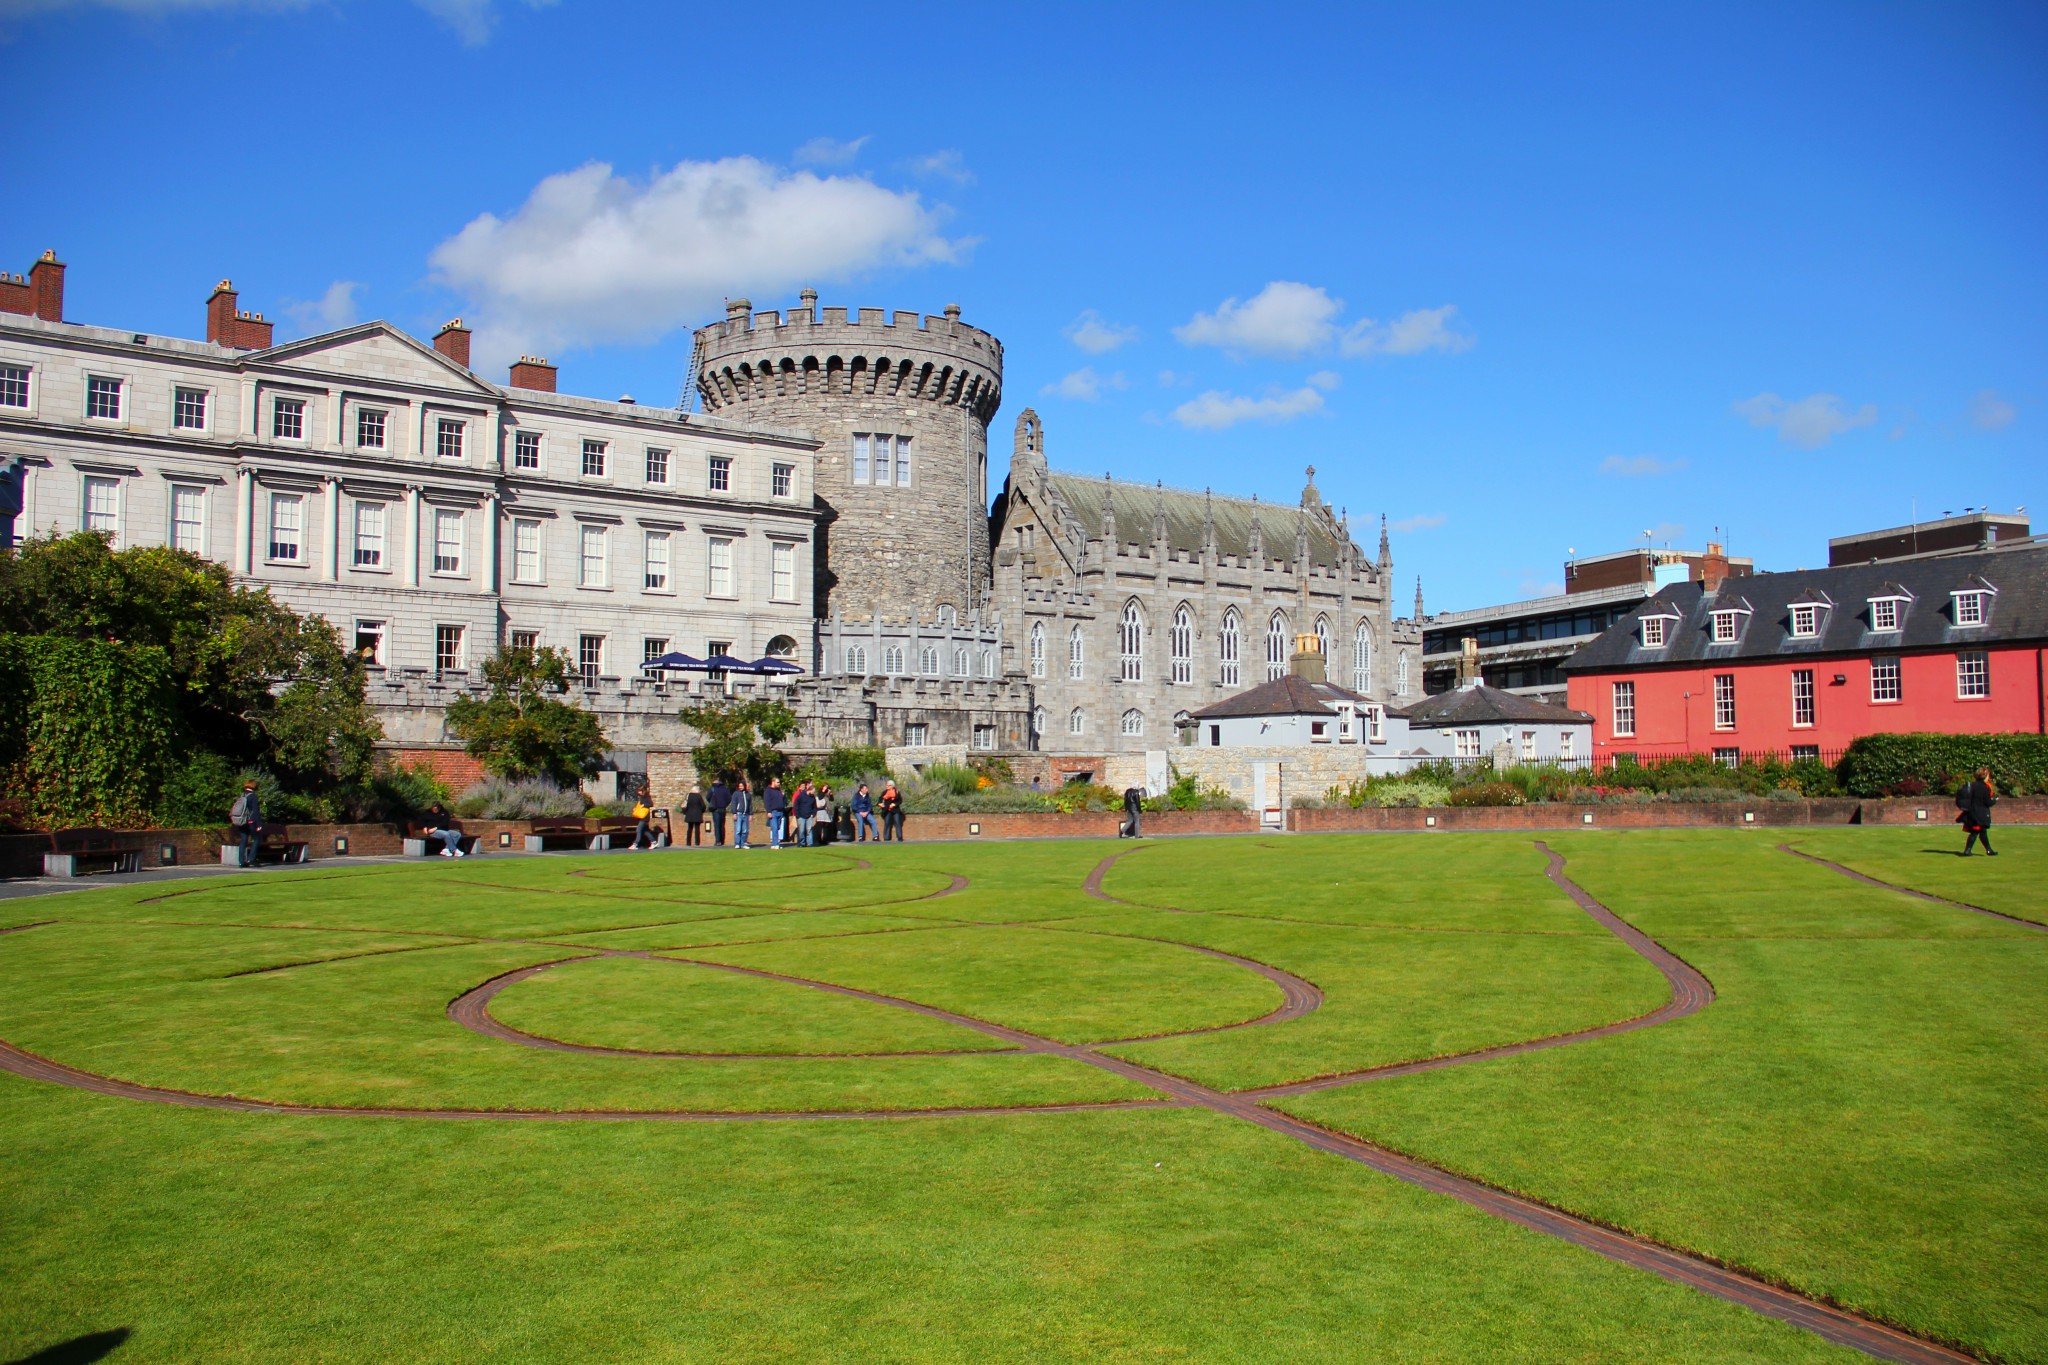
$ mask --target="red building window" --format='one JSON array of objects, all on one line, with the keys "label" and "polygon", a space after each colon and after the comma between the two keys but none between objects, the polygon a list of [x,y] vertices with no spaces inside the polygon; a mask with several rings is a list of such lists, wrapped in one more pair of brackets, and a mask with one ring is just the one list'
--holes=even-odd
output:
[{"label": "red building window", "polygon": [[1792,672],[1792,724],[1796,727],[1813,727],[1816,722],[1816,703],[1814,671],[1807,669],[1799,669]]},{"label": "red building window", "polygon": [[1735,679],[1734,674],[1718,674],[1713,677],[1714,725],[1717,730],[1733,730],[1736,726]]},{"label": "red building window", "polygon": [[1989,697],[1988,657],[1983,651],[1966,651],[1958,654],[1956,658],[1957,678],[1957,695],[1959,699],[1983,699]]},{"label": "red building window", "polygon": [[1871,697],[1872,703],[1893,703],[1902,701],[1902,685],[1899,659],[1895,657],[1882,657],[1872,659]]},{"label": "red building window", "polygon": [[1613,734],[1618,737],[1634,736],[1636,727],[1635,686],[1634,681],[1620,681],[1613,684]]}]

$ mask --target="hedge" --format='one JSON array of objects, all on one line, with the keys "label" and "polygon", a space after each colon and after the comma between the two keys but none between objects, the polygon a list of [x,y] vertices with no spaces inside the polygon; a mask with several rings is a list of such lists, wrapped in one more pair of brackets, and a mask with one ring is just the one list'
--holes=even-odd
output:
[{"label": "hedge", "polygon": [[2022,733],[1992,734],[1897,733],[1863,736],[1851,742],[1837,768],[1838,777],[1849,795],[1866,798],[1920,791],[1952,792],[1981,766],[1990,769],[1996,790],[2009,795],[2048,794],[2048,736]]},{"label": "hedge", "polygon": [[163,784],[177,723],[176,697],[169,658],[162,648],[50,636],[0,635],[0,679],[10,694],[0,715],[0,757],[5,757],[4,783],[9,794],[20,799],[32,820],[47,827],[93,824],[134,827],[145,826]]}]

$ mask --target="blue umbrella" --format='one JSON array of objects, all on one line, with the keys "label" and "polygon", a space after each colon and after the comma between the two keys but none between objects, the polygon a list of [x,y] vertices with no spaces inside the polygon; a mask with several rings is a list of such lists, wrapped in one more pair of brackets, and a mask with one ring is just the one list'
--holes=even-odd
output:
[{"label": "blue umbrella", "polygon": [[770,656],[758,660],[751,668],[764,674],[799,674],[804,671],[802,667],[791,660]]},{"label": "blue umbrella", "polygon": [[736,658],[728,654],[720,653],[703,660],[701,666],[708,670],[717,670],[731,672],[754,672],[754,666],[747,661]]},{"label": "blue umbrella", "polygon": [[671,652],[646,661],[642,666],[643,671],[703,671],[709,666],[705,661],[681,652]]}]

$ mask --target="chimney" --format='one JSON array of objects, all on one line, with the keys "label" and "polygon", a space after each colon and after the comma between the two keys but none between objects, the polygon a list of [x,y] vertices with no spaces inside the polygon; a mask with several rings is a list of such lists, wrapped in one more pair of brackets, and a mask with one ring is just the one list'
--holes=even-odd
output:
[{"label": "chimney", "polygon": [[236,350],[266,349],[272,345],[273,325],[260,314],[238,310],[238,294],[229,279],[222,279],[207,300],[206,341]]},{"label": "chimney", "polygon": [[458,317],[449,321],[437,332],[432,341],[433,348],[445,357],[464,368],[469,368],[471,333]]},{"label": "chimney", "polygon": [[1310,683],[1327,683],[1327,661],[1323,655],[1319,636],[1313,630],[1296,634],[1294,651],[1290,659],[1290,672]]},{"label": "chimney", "polygon": [[32,302],[33,315],[46,321],[59,322],[63,321],[63,301],[65,265],[57,260],[53,250],[46,250],[30,270],[28,279]]},{"label": "chimney", "polygon": [[510,367],[510,386],[518,388],[551,393],[557,390],[557,368],[549,363],[544,357],[524,356]]},{"label": "chimney", "polygon": [[1484,680],[1479,660],[1479,645],[1476,637],[1466,636],[1461,639],[1458,669],[1458,688],[1464,690],[1477,686]]},{"label": "chimney", "polygon": [[1709,595],[1714,594],[1729,575],[1729,565],[1723,543],[1709,542],[1706,548],[1706,553],[1699,561],[1703,591]]}]

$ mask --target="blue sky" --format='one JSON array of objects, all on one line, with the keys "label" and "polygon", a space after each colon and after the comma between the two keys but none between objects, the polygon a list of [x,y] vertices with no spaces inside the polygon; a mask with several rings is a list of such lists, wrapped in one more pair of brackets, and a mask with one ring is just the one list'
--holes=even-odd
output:
[{"label": "blue sky", "polygon": [[68,260],[71,319],[193,336],[211,284],[226,275],[289,336],[379,316],[424,336],[458,312],[478,328],[479,368],[540,350],[573,392],[675,402],[690,332],[732,294],[783,307],[808,283],[831,305],[963,310],[1006,342],[1006,398],[991,435],[1000,472],[1017,412],[1037,407],[1055,467],[1294,500],[1306,465],[1370,547],[1380,512],[1391,517],[1404,600],[1419,572],[1433,610],[1509,600],[1557,585],[1564,555],[1724,537],[1767,569],[1824,563],[1826,537],[1978,505],[2048,507],[2048,7],[1992,4],[1109,6],[624,5],[578,0],[0,0],[0,108],[13,135],[0,166],[0,268],[23,270],[47,246]]}]

